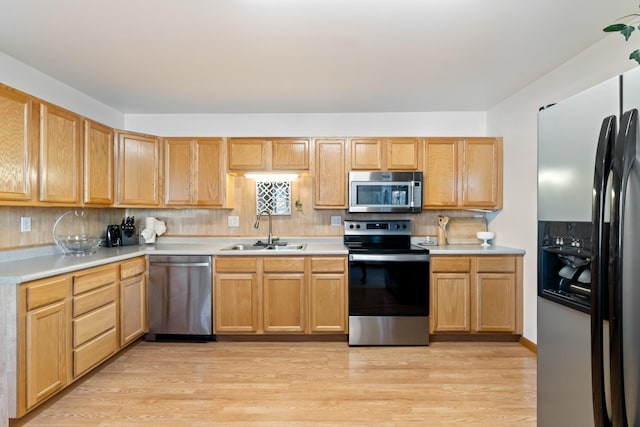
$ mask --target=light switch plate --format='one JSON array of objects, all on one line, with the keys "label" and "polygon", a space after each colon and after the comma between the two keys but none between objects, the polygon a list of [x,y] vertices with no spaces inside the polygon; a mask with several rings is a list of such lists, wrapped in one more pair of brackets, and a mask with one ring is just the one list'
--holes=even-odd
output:
[{"label": "light switch plate", "polygon": [[341,216],[331,216],[331,226],[341,226],[342,224],[342,220]]},{"label": "light switch plate", "polygon": [[228,227],[239,227],[239,216],[228,216]]}]

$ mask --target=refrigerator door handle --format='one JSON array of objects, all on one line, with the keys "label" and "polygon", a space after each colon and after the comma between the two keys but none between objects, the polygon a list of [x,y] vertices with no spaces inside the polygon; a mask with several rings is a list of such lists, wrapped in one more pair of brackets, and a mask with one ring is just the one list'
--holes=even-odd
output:
[{"label": "refrigerator door handle", "polygon": [[616,128],[616,116],[609,116],[603,120],[598,141],[594,171],[592,210],[592,223],[591,238],[594,248],[590,266],[592,282],[591,287],[591,350],[592,394],[594,417],[594,423],[596,427],[607,427],[612,425],[607,411],[604,372],[603,323],[605,318],[607,271],[608,262],[607,249],[608,244],[607,233],[604,222],[608,179],[612,166],[613,151],[617,129]]},{"label": "refrigerator door handle", "polygon": [[622,115],[619,134],[616,143],[613,164],[612,194],[610,243],[609,248],[609,267],[610,359],[611,381],[611,409],[613,425],[618,426],[628,426],[624,389],[623,326],[622,300],[623,282],[623,257],[624,215],[626,204],[627,186],[636,154],[636,141],[638,129],[638,111],[634,109],[626,112]]}]

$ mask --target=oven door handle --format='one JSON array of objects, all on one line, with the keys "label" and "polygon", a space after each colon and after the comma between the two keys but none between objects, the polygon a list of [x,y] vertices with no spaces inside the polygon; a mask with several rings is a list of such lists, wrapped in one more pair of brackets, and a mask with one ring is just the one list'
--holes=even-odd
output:
[{"label": "oven door handle", "polygon": [[430,258],[430,254],[361,254],[349,254],[349,261],[368,261],[391,262],[429,262]]}]

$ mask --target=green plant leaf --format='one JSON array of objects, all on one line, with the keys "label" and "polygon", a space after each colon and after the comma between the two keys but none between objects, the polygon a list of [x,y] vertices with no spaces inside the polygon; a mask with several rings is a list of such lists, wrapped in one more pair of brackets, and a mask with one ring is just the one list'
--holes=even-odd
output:
[{"label": "green plant leaf", "polygon": [[633,26],[625,26],[625,28],[621,29],[620,32],[625,38],[625,40],[628,40],[630,36],[635,29]]},{"label": "green plant leaf", "polygon": [[604,32],[618,32],[623,30],[628,25],[620,23],[618,24],[612,24],[608,26],[603,29]]},{"label": "green plant leaf", "polygon": [[629,59],[633,59],[634,60],[640,64],[640,49],[637,49],[630,54]]}]

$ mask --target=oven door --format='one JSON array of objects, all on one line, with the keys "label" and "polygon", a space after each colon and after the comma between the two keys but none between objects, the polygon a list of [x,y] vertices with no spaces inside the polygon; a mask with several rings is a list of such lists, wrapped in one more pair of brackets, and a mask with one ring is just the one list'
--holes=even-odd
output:
[{"label": "oven door", "polygon": [[429,254],[350,254],[349,259],[349,345],[428,345],[429,297]]}]

